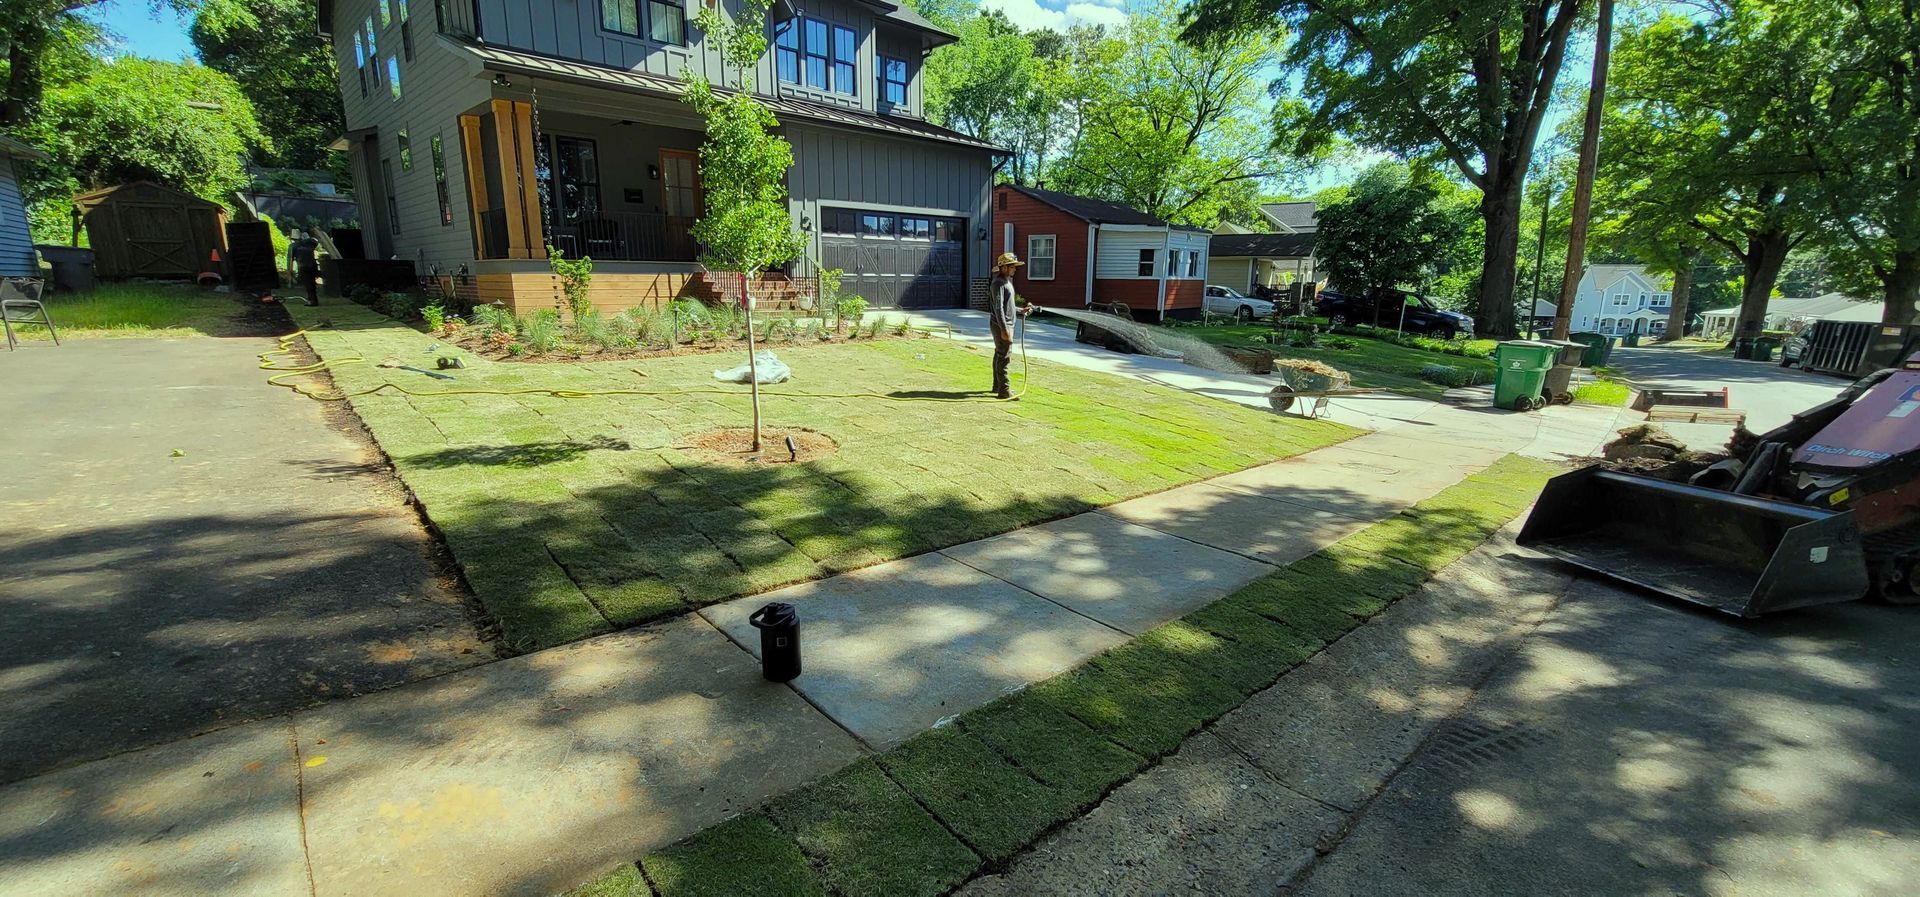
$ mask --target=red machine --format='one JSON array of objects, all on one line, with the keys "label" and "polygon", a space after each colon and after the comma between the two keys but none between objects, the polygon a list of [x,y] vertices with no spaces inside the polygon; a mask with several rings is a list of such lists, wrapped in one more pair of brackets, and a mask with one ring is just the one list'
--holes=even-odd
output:
[{"label": "red machine", "polygon": [[1920,599],[1920,353],[1899,369],[1882,370],[1855,383],[1842,396],[1795,416],[1789,423],[1756,439],[1741,457],[1714,466],[1684,484],[1593,467],[1551,481],[1523,530],[1518,542],[1596,572],[1747,618],[1796,607],[1855,600],[1871,594],[1901,604]]}]

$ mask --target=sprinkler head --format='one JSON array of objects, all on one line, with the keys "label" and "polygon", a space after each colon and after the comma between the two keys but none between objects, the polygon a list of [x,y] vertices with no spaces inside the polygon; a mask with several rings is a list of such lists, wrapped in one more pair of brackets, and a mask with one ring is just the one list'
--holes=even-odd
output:
[{"label": "sprinkler head", "polygon": [[797,443],[789,433],[784,440],[787,448],[790,454],[790,462],[797,462]]}]

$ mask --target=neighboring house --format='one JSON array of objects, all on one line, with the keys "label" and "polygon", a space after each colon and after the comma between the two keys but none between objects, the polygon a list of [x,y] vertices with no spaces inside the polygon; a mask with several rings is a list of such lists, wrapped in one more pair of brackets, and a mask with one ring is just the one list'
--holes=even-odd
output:
[{"label": "neighboring house", "polygon": [[1670,288],[1664,279],[1653,276],[1643,266],[1610,264],[1590,266],[1582,278],[1571,313],[1571,329],[1576,332],[1593,332],[1621,336],[1631,333],[1664,334],[1672,300]]},{"label": "neighboring house", "polygon": [[1001,185],[994,190],[994,217],[1000,228],[998,251],[1012,251],[1026,262],[1015,279],[1018,294],[1043,306],[1071,308],[1122,303],[1141,320],[1197,316],[1203,306],[1209,234],[1203,229],[1172,225],[1147,213],[1115,203],[1035,188]]},{"label": "neighboring house", "polygon": [[[1877,322],[1883,320],[1884,302],[1857,299],[1837,292],[1809,298],[1778,298],[1770,301],[1765,312],[1763,329],[1775,331],[1798,331],[1818,320]],[[1741,308],[1734,307],[1706,311],[1702,316],[1702,335],[1718,337],[1732,335]]]},{"label": "neighboring house", "polygon": [[17,167],[23,161],[39,161],[47,158],[45,154],[23,143],[0,135],[0,276],[38,276],[39,268],[34,252],[30,223],[19,186]]},{"label": "neighboring house", "polygon": [[[319,0],[321,31],[331,36],[338,63],[365,243],[371,256],[412,260],[420,271],[472,272],[478,297],[519,307],[550,306],[559,296],[543,247],[595,259],[591,298],[603,310],[658,303],[703,286],[690,226],[705,212],[698,164],[704,121],[680,99],[682,69],[698,71],[725,89],[741,87],[692,21],[686,0],[447,0]],[[788,272],[804,278],[819,264],[844,270],[843,288],[879,306],[959,306],[987,276],[991,169],[999,148],[924,121],[922,64],[929,51],[956,39],[894,0],[819,0],[801,13],[769,21],[771,46],[745,86],[768,101],[795,153],[788,179],[792,217],[807,236],[806,256]],[[727,13],[738,0],[717,0]]]},{"label": "neighboring house", "polygon": [[1209,241],[1208,284],[1227,287],[1247,295],[1255,295],[1258,288],[1278,288],[1288,284],[1316,280],[1314,252],[1317,235],[1313,233],[1273,233],[1269,234],[1214,234]]},{"label": "neighboring house", "polygon": [[1285,234],[1304,234],[1318,232],[1317,205],[1314,201],[1293,201],[1262,204],[1259,208],[1259,226],[1250,227],[1230,222],[1222,222],[1213,233],[1221,235],[1274,233]]}]

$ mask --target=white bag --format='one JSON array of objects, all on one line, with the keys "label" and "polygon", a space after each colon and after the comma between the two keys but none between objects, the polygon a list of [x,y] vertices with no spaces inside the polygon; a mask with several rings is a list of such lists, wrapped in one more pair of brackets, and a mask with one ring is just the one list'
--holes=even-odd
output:
[{"label": "white bag", "polygon": [[[772,351],[762,350],[754,355],[754,364],[757,365],[758,383],[765,385],[785,382],[791,378],[791,372],[788,366],[778,359]],[[734,368],[714,372],[715,379],[724,382],[740,383],[744,384],[752,381],[754,374],[748,363],[744,362]]]}]

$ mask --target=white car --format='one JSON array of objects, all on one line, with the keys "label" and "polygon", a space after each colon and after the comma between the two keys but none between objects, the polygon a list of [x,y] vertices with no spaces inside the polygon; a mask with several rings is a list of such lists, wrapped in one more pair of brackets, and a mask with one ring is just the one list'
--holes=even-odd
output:
[{"label": "white car", "polygon": [[1205,288],[1203,310],[1208,313],[1230,316],[1243,323],[1259,318],[1271,317],[1275,310],[1275,304],[1269,301],[1244,295],[1228,287],[1210,285]]}]

